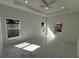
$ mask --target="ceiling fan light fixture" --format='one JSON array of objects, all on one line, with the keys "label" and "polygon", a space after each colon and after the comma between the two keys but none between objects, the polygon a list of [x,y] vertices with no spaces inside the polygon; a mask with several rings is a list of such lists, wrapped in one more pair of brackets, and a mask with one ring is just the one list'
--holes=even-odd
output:
[{"label": "ceiling fan light fixture", "polygon": [[66,7],[63,7],[65,6],[61,7],[63,9]]},{"label": "ceiling fan light fixture", "polygon": [[49,8],[48,7],[44,7],[45,10],[47,11]]}]

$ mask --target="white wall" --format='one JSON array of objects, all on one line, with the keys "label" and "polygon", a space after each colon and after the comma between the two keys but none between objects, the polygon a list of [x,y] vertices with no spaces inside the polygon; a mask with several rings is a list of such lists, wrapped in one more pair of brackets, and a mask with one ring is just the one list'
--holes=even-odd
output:
[{"label": "white wall", "polygon": [[77,46],[77,58],[79,58],[79,39],[78,37]]},{"label": "white wall", "polygon": [[[49,17],[49,18],[45,20],[45,18],[41,19],[43,20],[37,21],[38,22],[37,26],[39,26],[36,28],[40,28],[39,27],[41,21],[46,21],[49,26],[49,27],[52,31],[53,33],[54,27],[55,22],[58,22],[56,21],[64,23],[63,24],[63,30],[62,35],[58,35],[60,36],[56,38],[57,39],[52,40],[48,39],[47,42],[45,42],[45,40],[42,42],[44,43],[47,43],[48,48],[46,49],[49,49],[45,52],[50,53],[47,55],[52,55],[52,52],[55,56],[56,54],[56,57],[60,57],[58,56],[65,57],[72,57],[72,58],[77,56],[77,46],[78,32],[79,31],[78,29],[79,27],[78,26],[79,20],[78,22],[79,18],[79,14],[77,13],[72,13],[70,14],[61,15],[59,16],[60,15],[56,16]],[[34,38],[30,39],[29,43],[31,41],[36,44],[39,44],[37,43],[41,42],[41,38],[40,41],[37,37],[37,39],[32,39]],[[50,42],[48,42],[48,40],[50,40]],[[50,47],[51,45],[52,49]],[[40,32],[40,29],[39,30]],[[55,47],[57,48],[54,48]]]},{"label": "white wall", "polygon": [[54,26],[55,22],[62,22],[63,24],[63,29],[62,36],[64,40],[65,41],[76,44],[77,43],[78,33],[78,26],[79,14],[75,13],[70,14],[62,15],[58,16],[54,16],[50,17],[47,21],[49,26],[52,30],[53,31],[54,30]]},{"label": "white wall", "polygon": [[2,30],[1,21],[1,17],[0,19],[0,57],[1,57],[3,46],[3,41]]},{"label": "white wall", "polygon": [[[78,36],[78,39],[77,39],[77,58],[79,58],[79,36]],[[77,26],[78,27],[78,33],[79,33],[79,27]],[[78,23],[79,26],[79,23]],[[79,20],[78,21],[79,22]],[[79,35],[79,34],[78,34]]]},{"label": "white wall", "polygon": [[[56,46],[58,49],[61,49],[61,50],[59,50],[60,52],[59,51],[60,55],[63,55],[64,57],[77,57],[78,54],[78,57],[79,57],[79,39],[78,39],[78,35],[79,35],[79,27],[78,27],[79,25],[78,24],[79,24],[79,13],[71,13],[72,14],[60,15],[60,16],[52,16],[52,17],[48,18],[47,22],[48,22],[48,24],[51,30],[53,31],[54,30],[54,24],[55,24],[55,22],[59,21],[58,22],[62,22],[63,23],[63,32],[62,32],[62,35],[61,34],[59,38],[57,38],[57,40],[60,39],[61,43],[60,43],[61,45],[59,46],[59,45],[53,45]],[[78,46],[77,46],[77,39],[78,39]],[[61,46],[65,46],[61,49]],[[61,51],[63,51],[64,50],[64,52],[63,53]],[[64,43],[62,44],[62,43]],[[56,44],[57,44],[57,43]],[[77,48],[78,47],[78,48]],[[55,50],[54,50],[55,51]],[[77,51],[78,50],[78,51]]]},{"label": "white wall", "polygon": [[[15,42],[20,40],[24,40],[25,39],[26,40],[30,37],[32,37],[38,34],[34,33],[39,31],[36,30],[40,28],[37,28],[39,26],[40,27],[40,25],[37,26],[38,22],[40,24],[39,22],[42,18],[42,16],[37,15],[26,12],[24,12],[20,10],[9,7],[2,5],[0,5],[0,14],[2,18],[1,21],[2,21],[2,25],[3,29],[2,27],[3,31],[3,34],[4,44],[8,44],[12,42]],[[20,23],[21,27],[20,25],[21,28],[20,33],[20,37],[22,38],[13,40],[8,40],[7,35],[6,27],[5,22],[6,18],[20,19]]]},{"label": "white wall", "polygon": [[[5,28],[4,30],[3,28],[4,34],[3,33],[4,39],[4,41],[7,42],[8,41],[7,34],[5,31],[6,31],[5,24],[6,17],[7,18],[20,19],[21,25],[21,31],[20,36],[21,34],[21,39],[26,39],[30,37],[28,36],[33,36],[37,30],[38,31],[40,32],[40,29],[41,25],[40,25],[42,21],[44,21],[45,18],[41,16],[33,14],[26,12],[20,11],[20,10],[9,7],[3,6],[5,5],[0,5],[0,14],[2,17],[2,23],[3,21],[2,25],[4,29]],[[77,24],[78,16],[75,12],[75,14],[69,14],[65,15],[61,16],[63,15],[59,16],[55,16],[49,17],[47,21],[49,25],[49,26],[52,30],[52,32],[54,28],[52,27],[54,27],[54,23],[58,21],[59,21],[63,23],[63,34],[64,40],[72,43],[76,43],[77,39]]]},{"label": "white wall", "polygon": [[[45,20],[45,18],[41,16],[33,14],[26,12],[24,12],[20,10],[9,7],[2,5],[0,5],[0,14],[2,23],[2,27],[3,35],[4,44],[7,44],[21,40],[26,40],[30,37],[32,37],[36,36],[40,34],[41,22],[43,21],[47,21],[47,22],[49,26],[52,31],[54,30],[54,23],[58,21],[63,23],[63,32],[61,37],[63,37],[63,40],[70,43],[74,44],[76,47],[78,36],[78,26],[79,14],[75,13],[63,15],[57,16],[53,16],[48,18],[48,20]],[[21,25],[20,36],[22,38],[13,40],[8,40],[6,31],[6,27],[5,22],[6,18],[20,19],[21,24],[19,25]]]}]

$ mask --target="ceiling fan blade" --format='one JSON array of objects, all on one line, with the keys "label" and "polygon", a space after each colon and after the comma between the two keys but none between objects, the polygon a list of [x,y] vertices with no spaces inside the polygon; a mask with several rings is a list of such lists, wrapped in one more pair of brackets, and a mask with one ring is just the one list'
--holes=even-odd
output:
[{"label": "ceiling fan blade", "polygon": [[45,1],[47,0],[42,0],[43,3],[48,6],[49,4]]},{"label": "ceiling fan blade", "polygon": [[43,4],[41,7],[45,7]]},{"label": "ceiling fan blade", "polygon": [[49,8],[52,8],[50,5]]},{"label": "ceiling fan blade", "polygon": [[52,1],[48,4],[52,4],[56,3],[56,0],[50,0]]}]

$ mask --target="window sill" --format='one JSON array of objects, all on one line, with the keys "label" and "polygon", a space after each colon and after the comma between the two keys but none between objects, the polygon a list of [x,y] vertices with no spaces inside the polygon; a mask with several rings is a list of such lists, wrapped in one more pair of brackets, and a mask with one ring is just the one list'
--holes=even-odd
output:
[{"label": "window sill", "polygon": [[19,36],[18,36],[16,37],[8,38],[8,40],[13,40],[16,39],[21,37]]}]

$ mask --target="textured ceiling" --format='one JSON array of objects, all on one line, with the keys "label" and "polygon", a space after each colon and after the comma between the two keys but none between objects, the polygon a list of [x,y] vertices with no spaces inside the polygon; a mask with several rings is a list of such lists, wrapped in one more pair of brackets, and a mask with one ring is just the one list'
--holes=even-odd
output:
[{"label": "textured ceiling", "polygon": [[[56,3],[49,5],[52,7],[48,9],[48,13],[46,13],[45,9],[44,11],[44,8],[40,7],[45,4],[41,1],[43,0],[27,0],[28,2],[29,3],[25,3],[25,0],[0,0],[0,4],[4,4],[4,5],[8,6],[22,10],[26,11],[37,14],[44,16],[51,16],[57,14],[57,15],[60,14],[58,15],[66,13],[79,12],[79,0],[56,0]],[[45,1],[49,2],[52,0],[47,0]],[[65,9],[62,8],[63,6],[64,8]]]},{"label": "textured ceiling", "polygon": [[[38,12],[46,13],[45,9],[42,7],[41,6],[45,4],[41,1],[43,0],[27,0],[28,2],[29,3],[25,3],[25,0],[16,0],[16,2],[15,3],[19,5],[29,7],[29,8],[34,10]],[[68,10],[67,4],[66,4],[65,0],[56,0],[56,3],[49,5],[52,7],[48,9],[47,14],[52,14],[56,12],[56,13],[59,12],[66,10]],[[50,2],[52,0],[47,0],[45,1]],[[61,7],[66,7],[64,9]]]}]

